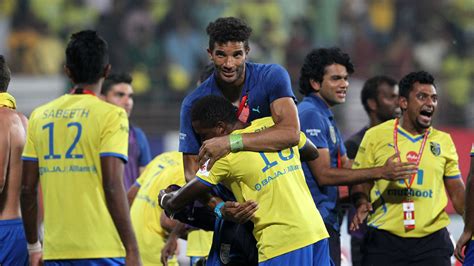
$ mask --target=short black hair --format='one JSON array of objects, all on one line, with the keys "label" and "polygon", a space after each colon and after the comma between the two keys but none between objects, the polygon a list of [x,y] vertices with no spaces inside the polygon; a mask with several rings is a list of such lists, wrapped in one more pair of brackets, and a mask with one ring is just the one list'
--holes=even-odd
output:
[{"label": "short black hair", "polygon": [[235,108],[230,101],[225,98],[221,96],[213,95],[209,95],[204,97],[203,97],[194,103],[191,112],[191,121],[195,122],[199,121],[200,125],[205,128],[212,128],[216,127],[218,122],[221,121],[227,124],[235,124],[238,120]]},{"label": "short black hair", "polygon": [[420,71],[416,72],[412,72],[408,74],[401,79],[399,83],[399,95],[408,99],[409,98],[409,94],[413,88],[414,83],[419,82],[417,83],[424,84],[430,84],[434,86],[436,89],[436,86],[434,82],[434,77],[429,73],[425,71]]},{"label": "short black hair", "polygon": [[118,73],[116,74],[112,74],[107,77],[102,85],[101,92],[102,95],[106,95],[111,88],[113,86],[120,83],[125,83],[131,85],[133,80],[131,76],[127,73]]},{"label": "short black hair", "polygon": [[66,50],[66,65],[69,69],[71,74],[71,78],[74,83],[92,84],[97,82],[104,74],[104,69],[109,62],[107,42],[98,35],[97,32],[90,30],[85,30],[72,34]]},{"label": "short black hair", "polygon": [[397,85],[397,81],[394,79],[390,77],[383,75],[379,75],[371,78],[366,81],[363,86],[361,93],[361,101],[366,112],[369,114],[370,110],[368,106],[368,100],[371,99],[377,100],[377,98],[379,94],[380,93],[379,88],[382,84],[386,84],[392,87],[396,85]]},{"label": "short black hair", "polygon": [[242,20],[234,17],[225,17],[223,18],[219,18],[212,22],[207,26],[206,31],[209,36],[209,49],[213,50],[215,43],[222,44],[229,42],[244,42],[245,49],[249,48],[248,40],[253,30]]},{"label": "short black hair", "polygon": [[336,47],[326,48],[314,49],[305,57],[303,65],[300,71],[299,86],[299,90],[304,96],[309,94],[314,91],[310,83],[310,79],[321,83],[327,67],[335,63],[345,66],[348,74],[352,74],[354,71],[354,67],[347,53],[343,53],[340,49]]},{"label": "short black hair", "polygon": [[0,92],[6,92],[10,82],[11,76],[11,72],[7,64],[3,55],[0,55]]}]

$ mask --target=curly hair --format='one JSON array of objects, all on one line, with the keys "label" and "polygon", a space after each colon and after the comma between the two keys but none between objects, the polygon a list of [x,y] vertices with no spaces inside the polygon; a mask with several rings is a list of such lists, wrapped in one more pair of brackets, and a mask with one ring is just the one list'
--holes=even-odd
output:
[{"label": "curly hair", "polygon": [[253,30],[242,20],[234,17],[225,17],[223,18],[219,18],[207,26],[206,31],[209,36],[209,49],[213,50],[215,43],[220,44],[226,43],[230,41],[235,42],[244,42],[245,49],[249,49],[248,40]]},{"label": "curly hair", "polygon": [[300,71],[299,86],[299,90],[303,95],[307,95],[314,91],[311,86],[310,81],[312,79],[317,82],[321,83],[326,70],[326,67],[336,63],[345,66],[348,73],[351,74],[354,72],[354,67],[352,63],[348,54],[344,53],[337,47],[327,48],[314,49],[305,57],[303,66]]},{"label": "curly hair", "polygon": [[75,84],[76,83],[92,84],[98,81],[103,76],[105,67],[109,63],[107,42],[98,35],[95,31],[89,30],[85,30],[72,34],[66,50],[66,65],[71,73],[71,78]]},{"label": "curly hair", "polygon": [[434,86],[436,89],[436,86],[434,82],[434,77],[429,73],[425,71],[420,71],[416,72],[412,72],[408,74],[401,79],[399,83],[399,93],[400,97],[404,97],[408,99],[409,98],[409,94],[413,88],[414,83],[419,82],[417,83],[424,84],[430,84]]},{"label": "curly hair", "polygon": [[204,128],[214,128],[220,120],[221,121],[227,124],[233,124],[238,121],[235,108],[230,101],[225,98],[221,96],[213,95],[210,95],[203,97],[194,103],[191,112],[191,121],[195,122],[199,121],[200,125]]},{"label": "curly hair", "polygon": [[361,101],[366,112],[369,113],[370,110],[368,106],[368,99],[372,99],[376,100],[379,94],[379,89],[382,84],[386,84],[390,86],[391,87],[395,87],[393,86],[397,85],[397,81],[394,79],[390,77],[382,75],[378,76],[375,76],[367,80],[364,84],[361,93]]},{"label": "curly hair", "polygon": [[101,95],[105,95],[110,91],[111,87],[117,84],[121,83],[125,83],[131,85],[133,80],[131,76],[127,73],[120,73],[116,74],[112,74],[110,75],[105,79],[101,89]]},{"label": "curly hair", "polygon": [[7,64],[3,55],[0,55],[0,92],[6,92],[11,78],[11,72]]}]

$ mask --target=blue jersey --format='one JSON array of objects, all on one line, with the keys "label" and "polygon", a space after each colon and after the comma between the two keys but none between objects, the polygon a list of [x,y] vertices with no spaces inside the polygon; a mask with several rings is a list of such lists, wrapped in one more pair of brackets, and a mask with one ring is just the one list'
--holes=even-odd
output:
[{"label": "blue jersey", "polygon": [[[241,98],[247,94],[248,99],[249,113],[248,123],[259,118],[271,116],[270,104],[277,99],[285,97],[290,97],[295,98],[291,86],[290,78],[287,71],[283,67],[273,64],[259,64],[246,62],[245,83],[242,90]],[[194,103],[201,98],[208,95],[223,95],[216,82],[214,74],[212,75],[184,99],[181,107],[180,118],[180,126],[179,149],[180,152],[191,154],[197,154],[201,145],[199,136],[194,132],[191,122],[191,109]]]},{"label": "blue jersey", "polygon": [[[310,94],[304,98],[302,102],[298,105],[298,110],[301,129],[312,142],[319,148],[328,148],[330,156],[330,168],[338,168],[338,153],[341,157],[346,155],[346,151],[341,134],[336,125],[333,114],[329,108],[323,100],[314,94]],[[325,223],[331,226],[337,231],[339,231],[339,222],[336,208],[336,204],[338,197],[338,186],[319,186],[308,167],[307,163],[302,163],[307,184],[309,188],[315,203],[322,216]]]}]

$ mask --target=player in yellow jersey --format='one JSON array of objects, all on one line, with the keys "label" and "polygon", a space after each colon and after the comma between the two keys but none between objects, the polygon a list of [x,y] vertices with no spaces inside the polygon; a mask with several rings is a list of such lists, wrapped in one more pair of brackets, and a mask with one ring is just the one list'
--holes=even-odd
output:
[{"label": "player in yellow jersey", "polygon": [[[141,257],[144,265],[161,265],[160,259],[161,257],[161,250],[166,241],[167,229],[162,227],[160,221],[162,219],[168,219],[164,213],[162,208],[158,206],[157,197],[160,190],[164,189],[173,184],[181,186],[185,184],[184,171],[182,160],[182,153],[176,152],[167,152],[156,157],[148,164],[143,172],[129,191],[129,198],[133,202],[131,208],[131,221],[136,234]],[[168,259],[168,265],[178,265],[176,258]],[[135,194],[136,196],[130,195]]]},{"label": "player in yellow jersey", "polygon": [[[129,210],[122,181],[124,164],[127,160],[128,121],[126,113],[123,109],[100,100],[96,95],[100,91],[103,80],[108,74],[111,68],[108,62],[107,44],[95,31],[82,31],[72,35],[67,47],[65,71],[74,85],[72,92],[35,109],[31,115],[28,129],[27,140],[23,154],[23,184],[21,202],[25,230],[33,266],[39,263],[42,255],[45,265],[125,265],[141,265],[136,241],[130,221]],[[37,188],[40,181],[44,198],[44,250],[38,239],[37,214]]]},{"label": "player in yellow jersey", "polygon": [[[469,173],[467,179],[466,198],[466,202],[464,218],[465,224],[463,232],[460,237],[456,245],[455,254],[456,258],[464,264],[462,265],[474,265],[474,249],[471,244],[473,243],[474,237],[473,235],[474,229],[474,183],[472,179],[474,176],[474,142],[471,147],[470,156],[470,168]],[[466,245],[466,249],[463,254],[463,249]]]},{"label": "player in yellow jersey", "polygon": [[[163,190],[160,194],[160,203],[168,211],[172,213],[180,209],[188,202],[208,191],[215,185],[221,183],[232,191],[238,202],[254,200],[259,204],[259,208],[253,215],[254,229],[253,233],[257,241],[259,265],[331,265],[327,239],[328,235],[321,217],[312,199],[305,181],[301,166],[299,148],[308,149],[313,149],[313,155],[318,155],[315,147],[311,144],[306,145],[306,138],[301,134],[300,145],[276,152],[242,152],[229,154],[215,163],[209,173],[206,168],[199,171],[196,178],[176,192],[166,193]],[[203,140],[232,133],[234,134],[258,132],[272,126],[273,122],[270,117],[256,120],[249,125],[242,122],[237,119],[233,105],[224,98],[217,96],[206,96],[195,103],[191,112],[193,128]],[[223,203],[216,205],[215,211],[218,216]],[[230,145],[242,145],[236,143]]]},{"label": "player in yellow jersey", "polygon": [[433,77],[426,71],[408,73],[399,83],[400,98],[399,103],[403,113],[400,119],[390,120],[368,130],[363,139],[353,165],[354,169],[379,166],[395,152],[401,161],[412,161],[418,165],[418,172],[409,179],[394,181],[379,180],[353,187],[353,196],[358,211],[352,222],[352,229],[357,228],[373,208],[367,221],[368,230],[362,250],[364,251],[363,265],[449,265],[453,249],[446,227],[450,222],[445,210],[447,203],[447,192],[457,212],[462,215],[464,208],[464,184],[461,178],[456,150],[450,135],[432,127],[432,118],[437,106],[438,98]]}]

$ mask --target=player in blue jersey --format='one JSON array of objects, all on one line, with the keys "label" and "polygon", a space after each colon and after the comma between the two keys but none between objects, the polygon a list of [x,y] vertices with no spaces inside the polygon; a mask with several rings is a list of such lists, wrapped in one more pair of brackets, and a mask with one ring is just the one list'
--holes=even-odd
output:
[{"label": "player in blue jersey", "polygon": [[[184,153],[183,158],[187,181],[193,179],[198,168],[198,154],[200,166],[210,158],[209,166],[211,167],[215,161],[229,153],[242,150],[255,151],[276,151],[296,145],[299,138],[299,122],[288,72],[281,66],[273,64],[257,64],[246,61],[250,50],[249,39],[252,29],[241,20],[233,17],[218,18],[218,19],[208,25],[207,30],[209,37],[209,46],[207,50],[210,59],[214,64],[215,70],[213,74],[185,98],[181,106],[179,151]],[[204,96],[211,95],[222,95],[236,106],[239,119],[244,122],[249,122],[257,118],[272,116],[276,125],[259,133],[243,134],[238,136],[237,144],[232,145],[228,136],[217,137],[201,143],[200,139],[192,128],[190,112],[193,103]]]},{"label": "player in blue jersey", "polygon": [[364,181],[381,179],[394,180],[414,171],[414,166],[407,164],[400,164],[395,162],[395,156],[390,157],[385,163],[383,168],[373,168],[354,171],[350,167],[350,163],[347,157],[344,143],[333,114],[330,108],[344,103],[349,84],[349,75],[355,71],[348,55],[337,48],[322,48],[311,51],[306,57],[300,73],[300,90],[305,96],[298,106],[298,111],[301,122],[301,129],[306,135],[318,148],[320,155],[319,159],[309,162],[303,163],[303,168],[308,186],[318,209],[322,216],[328,230],[331,256],[336,266],[340,265],[340,226],[337,203],[339,194],[337,185],[347,185],[364,182]]},{"label": "player in blue jersey", "polygon": [[[128,147],[128,160],[124,170],[124,183],[126,191],[132,186],[137,178],[144,170],[146,166],[151,160],[151,155],[148,141],[144,132],[140,128],[130,124]],[[133,96],[132,77],[128,74],[122,73],[120,74],[112,74],[107,77],[104,82],[101,89],[101,95],[104,100],[108,102],[121,107],[125,109],[129,118],[134,106]]]}]

